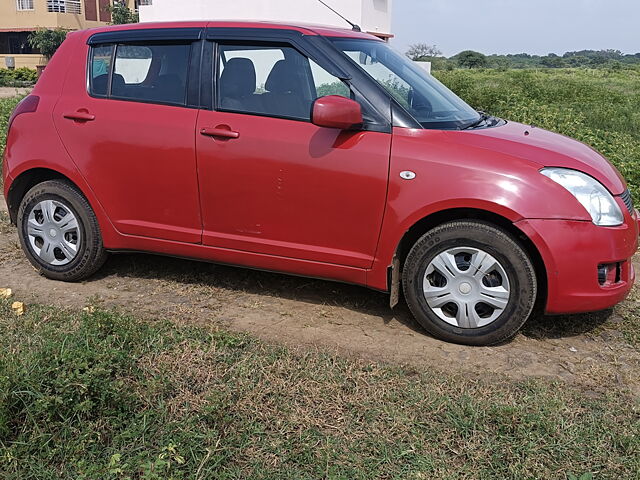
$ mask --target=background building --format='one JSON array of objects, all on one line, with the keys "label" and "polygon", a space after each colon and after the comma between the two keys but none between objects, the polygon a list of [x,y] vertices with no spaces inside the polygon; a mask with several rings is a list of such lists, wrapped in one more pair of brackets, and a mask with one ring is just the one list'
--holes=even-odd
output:
[{"label": "background building", "polygon": [[[148,0],[139,5],[140,21],[200,20],[204,19],[219,20],[257,20],[287,22],[301,22],[350,28],[347,23],[316,0],[171,0]],[[386,38],[391,37],[391,16],[392,0],[325,0],[325,2],[351,21],[361,26],[362,30]]]},{"label": "background building", "polygon": [[[76,30],[105,25],[111,21],[111,15],[108,9],[112,0],[0,0],[0,68],[7,67],[7,57],[12,58],[15,68],[26,67],[34,68],[45,63],[45,59],[28,44],[28,37],[31,32],[40,28]],[[252,20],[311,23],[349,28],[348,23],[316,0],[127,0],[128,7],[139,10],[141,21],[204,20]],[[391,37],[391,18],[392,0],[324,0],[331,6],[351,21],[361,26],[362,30],[386,39]]]},{"label": "background building", "polygon": [[[108,9],[111,0],[0,0],[0,68],[6,67],[6,56],[13,57],[15,61],[15,68],[26,67],[36,68],[35,66],[44,63],[44,59],[30,47],[27,40],[29,33],[39,28],[47,28],[52,29],[59,28],[75,30],[104,25],[112,20]],[[130,0],[130,6],[135,7],[138,2]]]}]

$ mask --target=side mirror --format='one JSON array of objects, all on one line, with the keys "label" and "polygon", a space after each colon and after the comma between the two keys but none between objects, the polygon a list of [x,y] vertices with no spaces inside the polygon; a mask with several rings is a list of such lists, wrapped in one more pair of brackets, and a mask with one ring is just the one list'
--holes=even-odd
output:
[{"label": "side mirror", "polygon": [[360,104],[350,99],[341,96],[333,95],[317,98],[313,105],[311,122],[320,127],[340,129],[343,130],[352,128],[363,123],[363,118]]}]

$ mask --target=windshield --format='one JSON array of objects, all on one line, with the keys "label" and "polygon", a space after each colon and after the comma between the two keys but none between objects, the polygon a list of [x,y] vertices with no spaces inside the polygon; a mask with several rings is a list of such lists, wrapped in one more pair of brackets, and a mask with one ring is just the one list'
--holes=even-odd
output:
[{"label": "windshield", "polygon": [[335,46],[344,53],[390,93],[400,105],[406,109],[424,128],[443,129],[462,129],[477,123],[482,120],[479,114],[440,82],[406,57],[396,52],[384,41],[336,38],[332,40]]}]

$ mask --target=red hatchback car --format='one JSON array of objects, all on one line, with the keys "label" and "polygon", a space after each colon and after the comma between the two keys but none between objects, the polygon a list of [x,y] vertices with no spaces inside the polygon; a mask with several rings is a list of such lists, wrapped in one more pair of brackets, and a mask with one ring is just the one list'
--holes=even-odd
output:
[{"label": "red hatchback car", "polygon": [[476,112],[435,79],[373,36],[348,30],[262,23],[200,22],[118,26],[70,33],[31,94],[18,105],[11,119],[3,166],[5,200],[28,259],[44,276],[69,282],[86,278],[101,267],[109,251],[144,251],[348,282],[391,293],[392,307],[398,300],[400,283],[411,311],[429,333],[449,341],[475,345],[495,344],[514,336],[540,300],[549,314],[605,309],[623,300],[635,279],[631,258],[638,246],[638,216],[623,178],[607,160],[586,145],[559,135]]}]

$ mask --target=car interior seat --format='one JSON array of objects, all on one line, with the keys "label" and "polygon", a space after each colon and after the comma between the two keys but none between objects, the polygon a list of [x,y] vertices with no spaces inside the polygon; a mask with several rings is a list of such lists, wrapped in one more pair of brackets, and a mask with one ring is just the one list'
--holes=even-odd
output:
[{"label": "car interior seat", "polygon": [[228,60],[220,77],[219,84],[220,106],[225,109],[241,111],[257,112],[261,111],[259,103],[258,96],[254,95],[256,88],[256,71],[253,62],[247,58],[236,57]]},{"label": "car interior seat", "polygon": [[303,93],[299,75],[299,68],[293,60],[289,59],[285,59],[277,61],[269,75],[265,84],[265,88],[267,91],[263,96],[269,112],[276,115],[287,116],[302,118],[308,118],[310,115],[311,104],[305,97]]}]

